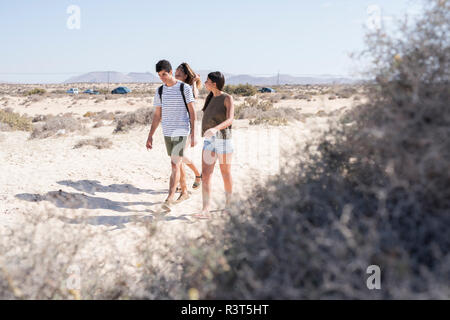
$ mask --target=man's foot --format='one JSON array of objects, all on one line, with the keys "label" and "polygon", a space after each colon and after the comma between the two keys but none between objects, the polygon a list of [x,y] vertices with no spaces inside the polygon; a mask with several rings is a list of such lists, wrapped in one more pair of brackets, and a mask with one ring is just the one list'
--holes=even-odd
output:
[{"label": "man's foot", "polygon": [[183,192],[175,202],[176,203],[178,204],[179,203],[186,200],[190,199],[189,193],[187,192],[184,193]]},{"label": "man's foot", "polygon": [[174,200],[170,199],[166,199],[163,205],[162,204],[162,208],[168,211],[171,211],[172,207],[174,206],[176,202]]}]

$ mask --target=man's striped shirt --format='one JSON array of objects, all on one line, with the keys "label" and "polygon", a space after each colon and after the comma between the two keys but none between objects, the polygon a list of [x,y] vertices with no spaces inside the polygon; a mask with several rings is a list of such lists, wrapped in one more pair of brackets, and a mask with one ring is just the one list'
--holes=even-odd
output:
[{"label": "man's striped shirt", "polygon": [[[180,89],[181,82],[177,81],[176,85],[169,87],[164,84],[163,86],[162,99],[162,103],[157,89],[154,100],[154,107],[162,107],[162,123],[163,135],[168,137],[187,136],[190,134],[190,121],[189,114],[186,108]],[[195,101],[193,95],[191,86],[184,84],[184,92],[187,104]]]}]

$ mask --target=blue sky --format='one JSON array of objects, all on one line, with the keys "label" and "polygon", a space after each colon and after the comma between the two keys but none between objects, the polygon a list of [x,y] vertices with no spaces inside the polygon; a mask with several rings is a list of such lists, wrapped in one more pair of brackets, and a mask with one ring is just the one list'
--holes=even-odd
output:
[{"label": "blue sky", "polygon": [[[108,70],[124,72],[154,72],[154,65],[160,58],[166,58],[176,65],[184,61],[188,62],[197,70],[216,70],[238,74],[274,74],[279,71],[284,74],[309,75],[331,74],[340,75],[351,75],[356,69],[347,54],[363,49],[364,25],[368,18],[367,8],[376,4],[382,11],[384,21],[410,13],[420,12],[420,0],[372,0],[325,0],[317,1],[295,0],[276,0],[181,1],[175,0],[167,1],[131,0],[127,1],[85,0],[31,1],[20,0],[1,3],[0,26],[2,33],[2,43],[0,65],[0,80],[25,82],[62,81],[78,73]],[[70,15],[66,11],[71,4],[80,7],[80,29],[68,29],[67,24]]]}]

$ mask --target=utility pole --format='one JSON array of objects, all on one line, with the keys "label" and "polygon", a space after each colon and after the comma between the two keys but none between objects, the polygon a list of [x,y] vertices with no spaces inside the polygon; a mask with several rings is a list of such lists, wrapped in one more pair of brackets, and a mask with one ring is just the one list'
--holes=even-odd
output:
[{"label": "utility pole", "polygon": [[108,89],[107,90],[109,94],[109,90],[110,86],[109,87],[110,79],[110,71],[108,71],[107,76],[108,85]]},{"label": "utility pole", "polygon": [[281,85],[280,84],[280,72],[278,69],[277,82],[277,86]]}]

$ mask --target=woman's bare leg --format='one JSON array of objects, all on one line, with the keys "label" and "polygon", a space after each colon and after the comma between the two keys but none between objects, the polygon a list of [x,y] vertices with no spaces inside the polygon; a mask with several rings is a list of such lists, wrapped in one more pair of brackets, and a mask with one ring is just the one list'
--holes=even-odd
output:
[{"label": "woman's bare leg", "polygon": [[215,163],[217,158],[216,153],[207,150],[203,150],[202,161],[202,192],[203,206],[202,213],[209,213],[210,209],[210,205],[211,199],[210,200],[211,192],[211,179],[213,174]]},{"label": "woman's bare leg", "polygon": [[220,168],[224,184],[225,193],[226,199],[226,208],[228,208],[231,202],[232,193],[233,189],[232,184],[231,163],[232,159],[232,153],[227,153],[229,154],[218,154],[219,161],[220,165]]}]

